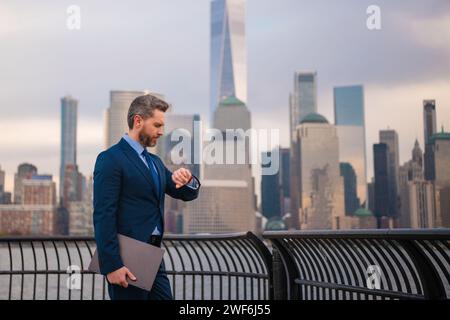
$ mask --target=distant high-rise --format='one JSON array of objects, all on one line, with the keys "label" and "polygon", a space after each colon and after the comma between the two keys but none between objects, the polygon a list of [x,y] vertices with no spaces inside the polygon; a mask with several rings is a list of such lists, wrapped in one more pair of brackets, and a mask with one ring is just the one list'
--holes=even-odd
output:
[{"label": "distant high-rise", "polygon": [[22,184],[24,179],[31,179],[31,177],[37,174],[37,169],[34,165],[27,163],[23,163],[18,166],[18,170],[14,178],[14,203],[17,204],[22,204]]},{"label": "distant high-rise", "polygon": [[11,201],[11,195],[10,193],[5,191],[5,171],[1,170],[1,165],[0,167],[0,204],[9,204]]},{"label": "distant high-rise", "polygon": [[434,182],[436,203],[436,216],[435,227],[443,227],[450,228],[450,213],[448,205],[449,201],[445,197],[449,195],[450,181],[450,132],[444,132],[443,127],[441,132],[433,134],[430,139],[429,144],[431,147],[431,151],[433,155]]},{"label": "distant high-rise", "polygon": [[3,192],[4,191],[5,181],[5,171],[1,170],[1,165],[0,167],[0,192]]},{"label": "distant high-rise", "polygon": [[389,176],[390,172],[389,157],[389,148],[387,144],[383,143],[373,144],[374,168],[374,214],[377,218],[378,229],[380,228],[381,222],[381,217],[386,217],[390,216],[390,198],[391,194],[389,191]]},{"label": "distant high-rise", "polygon": [[[272,175],[262,175],[261,180],[261,209],[263,216],[268,219],[276,217],[279,218],[281,214],[280,199],[281,199],[280,190],[280,185],[279,170],[276,174]],[[271,158],[271,151],[267,152],[263,152],[263,157]],[[266,164],[262,164],[262,167],[270,167],[270,163]]]},{"label": "distant high-rise", "polygon": [[434,187],[432,182],[422,180],[408,181],[408,197],[406,198],[408,201],[407,205],[409,213],[409,225],[400,227],[417,228],[433,228],[435,221],[435,210]]},{"label": "distant high-rise", "polygon": [[416,163],[422,168],[423,166],[423,153],[421,148],[420,147],[418,140],[416,138],[415,142],[414,147],[412,151],[412,161]]},{"label": "distant high-rise", "polygon": [[353,167],[350,163],[344,162],[340,164],[340,174],[343,178],[344,182],[344,191],[345,207],[345,211],[346,215],[353,215],[360,206],[360,201],[357,195],[357,177],[355,171]]},{"label": "distant high-rise", "polygon": [[23,190],[23,195],[22,204],[27,205],[50,205],[48,206],[56,205],[57,201],[56,194],[56,186],[52,179],[52,175],[42,175],[40,176],[34,176],[30,179],[23,180],[22,184]]},{"label": "distant high-rise", "polygon": [[161,99],[165,99],[162,95],[148,91],[110,91],[110,107],[105,112],[105,149],[110,147],[119,142],[124,133],[128,132],[127,114],[132,101],[137,97],[146,94],[151,94]]},{"label": "distant high-rise", "polygon": [[396,131],[387,129],[389,130],[381,130],[379,133],[379,137],[380,143],[385,143],[388,147],[388,154],[389,174],[388,178],[389,182],[389,190],[390,194],[389,201],[389,216],[394,218],[398,218],[399,198],[399,146],[398,135]]},{"label": "distant high-rise", "polygon": [[[210,147],[215,145],[207,143],[203,149],[204,159],[202,174],[202,191],[196,201],[186,203],[183,220],[183,232],[188,233],[211,232],[231,232],[256,231],[256,201],[254,185],[249,158],[250,143],[249,138],[246,134],[251,127],[251,115],[244,102],[232,96],[222,100],[214,114],[213,128],[221,131],[223,139],[221,143],[223,153],[216,155],[214,159],[208,159],[215,153]],[[236,130],[232,136],[226,136],[226,129]],[[243,151],[241,155],[236,148]],[[229,150],[234,154],[226,154]],[[217,163],[211,160],[216,160],[221,163]]]},{"label": "distant high-rise", "polygon": [[436,133],[437,130],[436,125],[436,105],[435,100],[423,100],[423,116],[424,138],[424,144],[425,148],[424,159],[424,169],[425,179],[431,181],[435,179],[434,172],[434,162],[432,148],[430,141],[432,135]]},{"label": "distant high-rise", "polygon": [[83,175],[78,171],[78,165],[67,164],[65,170],[65,177],[63,193],[63,204],[66,208],[69,202],[77,201],[81,201],[83,198],[83,191],[85,191],[85,179]]},{"label": "distant high-rise", "polygon": [[[61,234],[67,234],[67,230],[70,235],[75,236],[87,236],[85,235],[93,236],[93,226],[92,215],[93,209],[92,205],[93,189],[93,179],[91,175],[87,180],[85,193],[83,192],[84,196],[81,201],[69,201],[67,204],[67,212],[58,212],[69,216],[67,217],[60,217],[58,226]],[[67,219],[67,221],[63,220]]]},{"label": "distant high-rise", "polygon": [[[164,135],[158,140],[157,152],[169,170],[174,171],[182,166],[189,169],[195,176],[200,177],[200,166],[198,162],[201,155],[201,136],[200,115],[196,114],[177,114],[170,112],[165,115]],[[186,203],[182,201],[167,196],[165,204],[165,230],[170,233],[183,233],[182,227],[183,209]],[[179,146],[183,146],[182,154],[180,154]],[[190,148],[186,146],[190,143]]]},{"label": "distant high-rise", "polygon": [[77,157],[77,117],[78,101],[70,96],[65,97],[61,98],[61,131],[60,150],[61,154],[60,163],[59,190],[59,195],[62,200],[64,191],[64,183],[65,179],[64,177],[66,165],[76,165]]},{"label": "distant high-rise", "polygon": [[[334,108],[335,122],[339,139],[339,150],[340,162],[347,163],[353,168],[356,178],[356,190],[358,201],[357,205],[354,199],[346,198],[346,203],[352,207],[346,209],[346,214],[351,215],[360,207],[367,207],[367,189],[366,166],[365,122],[364,111],[364,91],[361,85],[352,86],[338,87],[334,88]],[[348,198],[351,193],[346,192]]]},{"label": "distant high-rise", "polygon": [[210,51],[210,116],[213,117],[215,110],[223,99],[230,96],[234,96],[245,103],[247,102],[247,62],[246,41],[245,18],[245,0],[212,0],[211,5]]},{"label": "distant high-rise", "polygon": [[423,109],[424,131],[424,143],[426,144],[428,143],[431,136],[436,133],[437,129],[436,124],[436,107],[435,100],[424,100],[423,103]]},{"label": "distant high-rise", "polygon": [[291,177],[290,166],[290,148],[280,148],[280,170],[279,177],[280,175],[281,198],[281,210],[282,216],[290,212],[290,181]]},{"label": "distant high-rise", "polygon": [[431,227],[431,225],[425,222],[424,216],[426,215],[430,217],[434,216],[434,212],[424,212],[424,210],[430,210],[434,209],[434,205],[425,203],[431,191],[431,199],[433,189],[426,184],[422,183],[424,178],[422,167],[422,152],[416,139],[412,153],[412,159],[405,163],[399,167],[399,185],[400,209],[399,226],[402,228],[421,227]]},{"label": "distant high-rise", "polygon": [[[183,114],[167,113],[165,117],[164,135],[159,139],[157,148],[158,154],[164,160],[166,165],[175,163],[181,164],[190,169],[194,175],[199,176],[200,172],[199,164],[201,148],[200,149],[201,131],[200,123],[201,118],[199,114]],[[172,153],[178,151],[178,148],[174,149],[175,147],[187,145],[189,143],[191,148],[188,150],[184,150],[182,155],[177,154],[175,155],[180,158],[174,159]],[[183,139],[191,137],[188,142]]]},{"label": "distant high-rise", "polygon": [[368,193],[368,207],[370,212],[374,213],[375,211],[375,186],[374,177],[372,177],[371,182],[370,181],[367,185]]},{"label": "distant high-rise", "polygon": [[291,184],[291,197],[295,196],[295,201],[292,205],[293,225],[296,214],[301,229],[342,229],[346,228],[345,222],[343,183],[339,167],[339,143],[335,126],[329,123],[326,118],[316,113],[312,113],[303,118],[302,122],[297,127],[293,142],[293,164],[290,172],[298,178]]},{"label": "distant high-rise", "polygon": [[293,91],[290,95],[290,124],[291,138],[295,135],[296,128],[301,122],[306,115],[313,113],[317,113],[317,72],[295,72],[294,77],[294,87]]},{"label": "distant high-rise", "polygon": [[3,204],[4,202],[5,184],[5,171],[1,170],[1,165],[0,167],[0,204]]}]

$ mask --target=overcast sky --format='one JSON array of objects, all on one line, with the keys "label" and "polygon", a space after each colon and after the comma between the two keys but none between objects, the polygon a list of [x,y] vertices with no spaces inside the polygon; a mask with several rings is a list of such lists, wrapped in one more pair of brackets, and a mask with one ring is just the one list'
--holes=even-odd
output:
[{"label": "overcast sky", "polygon": [[[97,1],[41,1],[1,0],[0,8],[0,165],[7,173],[7,189],[12,190],[13,175],[19,163],[27,161],[37,165],[40,173],[50,173],[57,177],[59,165],[59,129],[60,97],[70,94],[79,100],[78,160],[81,171],[89,176],[96,156],[103,148],[103,113],[109,102],[109,91],[116,89],[151,90],[164,94],[177,113],[199,113],[208,118],[209,86],[209,0]],[[293,85],[294,70],[316,70],[318,74],[318,111],[333,121],[333,86],[363,84],[365,91],[368,179],[372,177],[372,144],[378,141],[378,130],[389,127],[398,131],[400,142],[400,162],[408,161],[416,137],[423,148],[422,99],[436,99],[438,125],[450,130],[450,0],[349,0],[343,1],[247,0],[248,104],[255,128],[280,128],[283,147],[288,145],[288,97]],[[381,30],[371,31],[366,28],[366,8],[373,3],[381,8]],[[81,8],[81,30],[71,31],[66,27],[67,7],[73,3]]]}]

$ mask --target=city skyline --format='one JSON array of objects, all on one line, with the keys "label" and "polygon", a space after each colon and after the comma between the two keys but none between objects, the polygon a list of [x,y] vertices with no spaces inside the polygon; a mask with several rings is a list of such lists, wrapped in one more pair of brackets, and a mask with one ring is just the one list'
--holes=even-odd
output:
[{"label": "city skyline", "polygon": [[[291,90],[292,74],[298,70],[318,70],[318,112],[324,115],[332,122],[332,87],[357,83],[364,85],[366,102],[367,157],[368,181],[372,177],[371,146],[378,139],[378,130],[390,127],[399,132],[400,162],[408,160],[410,146],[417,137],[423,150],[421,111],[422,100],[434,98],[438,110],[437,125],[439,132],[442,124],[448,132],[450,118],[449,103],[447,62],[436,51],[437,46],[447,53],[450,48],[433,37],[435,30],[445,30],[450,7],[443,1],[435,1],[428,5],[412,2],[404,17],[415,17],[415,27],[403,37],[401,43],[418,62],[427,61],[427,68],[420,64],[400,60],[402,50],[393,41],[411,24],[403,18],[395,23],[394,16],[402,13],[396,4],[381,3],[384,24],[382,30],[370,33],[365,26],[365,13],[366,3],[362,2],[346,8],[351,24],[356,27],[342,30],[343,40],[357,38],[365,49],[351,47],[344,50],[354,55],[365,54],[355,73],[356,65],[345,59],[339,64],[334,60],[327,61],[323,48],[327,48],[319,36],[309,53],[303,56],[298,54],[302,47],[294,46],[285,54],[286,41],[296,33],[307,39],[310,35],[302,34],[291,11],[301,16],[302,12],[293,10],[303,7],[318,15],[325,4],[312,4],[287,2],[273,18],[269,14],[275,4],[248,0],[249,100],[248,107],[252,111],[254,127],[266,128],[275,127],[281,128],[282,146],[287,146],[289,131],[284,129],[288,121],[288,95]],[[67,67],[75,76],[58,84],[52,76],[45,76],[47,90],[30,90],[26,96],[16,93],[39,75],[45,75],[37,65],[29,70],[30,79],[24,77],[23,71],[6,67],[0,82],[8,94],[0,95],[1,126],[7,133],[0,138],[0,142],[8,157],[0,158],[0,163],[6,174],[6,191],[12,191],[14,173],[19,163],[30,162],[58,179],[59,150],[58,97],[70,93],[79,101],[78,158],[81,173],[90,174],[96,156],[103,148],[103,110],[109,105],[108,92],[119,88],[149,89],[164,93],[177,112],[185,113],[189,109],[204,115],[208,108],[208,62],[198,62],[208,57],[208,38],[209,0],[184,7],[198,14],[199,19],[185,31],[191,36],[184,40],[175,37],[178,46],[183,47],[190,40],[199,45],[196,50],[184,52],[190,63],[183,58],[157,59],[163,71],[175,62],[174,68],[180,77],[169,75],[157,78],[148,75],[166,73],[150,72],[141,77],[134,78],[130,62],[120,65],[114,56],[104,61],[97,60],[103,49],[94,50],[89,60],[86,55],[76,58],[80,52],[53,51],[54,65],[31,49],[26,55],[33,64],[39,56],[46,67],[56,71],[61,67]],[[75,45],[88,45],[94,36],[113,34],[117,29],[111,16],[99,16],[101,22],[108,22],[103,29],[85,19],[87,25],[77,34],[62,27],[51,30],[59,21],[65,19],[65,8],[44,3],[37,11],[46,9],[50,19],[46,22],[30,21],[17,30],[15,22],[19,15],[20,1],[16,5],[2,5],[2,14],[7,14],[8,28],[0,36],[10,43],[1,64],[18,57],[13,53],[23,47],[14,41],[14,36],[31,37],[37,34],[45,39],[43,50],[52,50],[62,41],[63,48],[71,48]],[[117,65],[113,75],[93,76],[95,91],[91,89],[93,82],[87,84],[77,81],[88,73],[84,62],[100,70]],[[368,52],[370,48],[378,48],[378,53],[387,53],[379,47],[383,44],[390,48],[391,58],[400,64],[392,72],[391,62],[379,60]],[[314,35],[329,35],[334,28],[330,25],[343,12],[333,5],[337,12],[330,22],[314,23],[317,30]],[[203,84],[190,87],[182,86],[180,80],[193,75],[192,69],[199,70],[198,82]],[[80,7],[99,15],[99,9],[80,1]],[[139,29],[146,32],[143,25],[133,24],[121,33]],[[19,123],[28,128],[19,137],[14,129]],[[12,106],[17,104],[30,106],[25,114]],[[158,10],[165,11],[173,8],[173,4],[159,4]],[[82,68],[72,68],[70,62],[83,61]],[[411,121],[405,123],[402,117],[404,113],[412,114]],[[114,48],[114,43],[106,38],[106,48]],[[138,56],[137,62],[144,63],[149,58]],[[264,63],[270,56],[275,64]],[[270,26],[270,30],[262,25],[263,19]],[[275,79],[268,79],[267,74],[277,75]],[[167,28],[166,38],[174,34]],[[18,72],[17,77],[10,77],[12,71]],[[154,71],[154,64],[149,64],[149,71]],[[347,65],[343,76],[339,70]],[[184,89],[197,92],[188,95]],[[56,17],[61,8],[63,17]],[[425,27],[419,33],[417,25]],[[277,37],[281,29],[284,37]],[[22,80],[19,87],[15,79]],[[160,25],[162,21],[151,22]],[[135,43],[135,37],[128,44]]]}]

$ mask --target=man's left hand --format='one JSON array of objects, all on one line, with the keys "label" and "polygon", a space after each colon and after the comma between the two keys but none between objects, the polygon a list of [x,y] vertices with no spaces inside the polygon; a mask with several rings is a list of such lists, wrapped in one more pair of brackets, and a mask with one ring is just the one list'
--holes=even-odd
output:
[{"label": "man's left hand", "polygon": [[189,183],[192,178],[192,174],[191,173],[188,169],[182,168],[180,168],[173,172],[172,177],[173,182],[177,185],[176,186],[177,189]]}]

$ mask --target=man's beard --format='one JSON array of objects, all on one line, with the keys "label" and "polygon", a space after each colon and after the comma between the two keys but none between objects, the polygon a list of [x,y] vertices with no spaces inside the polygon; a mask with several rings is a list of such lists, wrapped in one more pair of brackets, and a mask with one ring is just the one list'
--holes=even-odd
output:
[{"label": "man's beard", "polygon": [[143,129],[140,133],[139,131],[139,140],[142,145],[146,147],[152,147],[156,145],[156,143],[152,143],[152,139],[151,136],[148,135],[143,132]]}]

